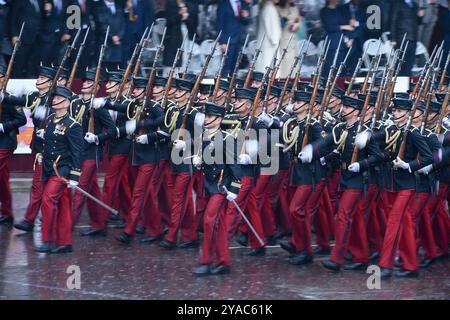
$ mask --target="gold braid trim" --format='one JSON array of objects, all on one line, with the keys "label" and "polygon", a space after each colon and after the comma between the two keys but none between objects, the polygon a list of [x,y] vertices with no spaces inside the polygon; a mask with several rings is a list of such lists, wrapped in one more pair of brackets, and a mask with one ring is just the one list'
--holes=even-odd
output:
[{"label": "gold braid trim", "polygon": [[[41,99],[42,98],[36,97],[33,101],[29,108],[31,111],[32,116],[35,113],[36,107],[40,105]],[[26,97],[26,104],[24,105],[28,106],[28,94]]]},{"label": "gold braid trim", "polygon": [[[391,149],[397,141],[401,134],[401,132],[402,131],[398,130],[391,136],[389,136],[389,132],[388,132],[387,128],[385,128],[386,140],[387,141],[385,141],[387,145],[385,148],[385,150]],[[393,149],[395,149],[394,147]]]},{"label": "gold braid trim", "polygon": [[291,123],[297,119],[293,118],[290,118],[284,123],[283,128],[283,142],[284,140],[286,147],[282,149],[284,153],[288,151],[294,146],[297,141],[299,135],[300,129],[297,125],[292,131],[292,133],[289,137],[290,132],[289,128]]},{"label": "gold braid trim", "polygon": [[[178,111],[173,111],[171,110],[176,109],[176,106],[172,106],[168,108],[166,113],[165,116],[164,123],[166,127],[169,131],[169,133],[172,133],[176,127],[176,123],[180,112]],[[170,121],[168,121],[169,116],[172,112],[172,118],[171,116]]]},{"label": "gold braid trim", "polygon": [[127,116],[128,120],[133,120],[139,117],[140,113],[140,111],[139,113],[140,108],[134,108],[134,112],[132,116],[130,116],[130,108],[131,104],[135,102],[134,98],[133,100],[130,100],[127,106]]},{"label": "gold braid trim", "polygon": [[345,144],[345,140],[346,140],[348,135],[348,131],[344,129],[341,134],[341,136],[337,140],[336,133],[335,129],[336,131],[337,126],[335,126],[334,128],[333,126],[332,132],[334,143],[338,147],[335,149],[343,151]]},{"label": "gold braid trim", "polygon": [[86,108],[85,105],[82,105],[78,113],[74,116],[71,114],[71,115],[78,123],[82,124],[83,116]]}]

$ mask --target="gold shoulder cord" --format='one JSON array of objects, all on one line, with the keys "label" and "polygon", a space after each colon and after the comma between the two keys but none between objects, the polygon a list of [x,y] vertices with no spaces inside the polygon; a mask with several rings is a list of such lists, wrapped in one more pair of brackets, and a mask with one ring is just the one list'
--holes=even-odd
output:
[{"label": "gold shoulder cord", "polygon": [[[179,111],[175,111],[171,112],[172,110],[176,108],[176,106],[172,106],[168,108],[165,114],[165,117],[164,122],[167,129],[168,127],[169,133],[172,133],[176,126],[176,123],[179,115]],[[170,119],[170,121],[168,121],[169,116],[172,112],[172,116]]]},{"label": "gold shoulder cord", "polygon": [[336,127],[333,127],[332,132],[334,144],[337,145],[337,150],[343,151],[343,150],[345,146],[345,140],[346,140],[348,135],[348,131],[344,129],[341,134],[340,138],[338,140],[336,136],[336,131],[335,131],[338,126],[334,126]]},{"label": "gold shoulder cord", "polygon": [[391,147],[394,151],[396,148],[394,145],[397,141],[401,134],[401,132],[400,130],[394,131],[396,132],[391,135],[393,136],[389,136],[388,128],[385,128],[385,132],[386,138],[385,142],[387,145],[385,148],[385,150],[391,149]]},{"label": "gold shoulder cord", "polygon": [[76,115],[73,115],[72,108],[73,104],[71,103],[69,110],[70,110],[70,116],[75,119],[78,123],[82,124],[83,118],[84,113],[86,108],[84,104],[82,106],[79,111]]},{"label": "gold shoulder cord", "polygon": [[[42,98],[36,97],[33,101],[29,108],[31,111],[32,116],[35,113],[36,107],[40,105],[41,99]],[[26,95],[26,101],[25,105],[27,108],[29,101],[29,97],[30,96]]]},{"label": "gold shoulder cord", "polygon": [[283,142],[284,140],[286,146],[283,150],[283,152],[287,152],[288,151],[294,146],[297,141],[299,135],[300,129],[298,125],[294,127],[291,134],[289,128],[291,123],[297,120],[294,118],[290,118],[284,123],[283,128]]},{"label": "gold shoulder cord", "polygon": [[130,116],[130,107],[133,102],[135,102],[135,100],[133,99],[131,100],[130,100],[127,106],[127,116],[128,120],[133,120],[137,118],[138,117],[138,113],[139,113],[137,109],[135,107],[133,115]]}]

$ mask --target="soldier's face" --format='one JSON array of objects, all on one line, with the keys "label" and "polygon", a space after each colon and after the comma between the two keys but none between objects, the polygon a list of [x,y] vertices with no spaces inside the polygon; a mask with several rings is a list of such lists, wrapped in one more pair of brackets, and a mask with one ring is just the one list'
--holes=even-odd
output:
[{"label": "soldier's face", "polygon": [[142,99],[143,97],[144,91],[145,93],[145,88],[134,88],[133,93],[132,93],[135,98],[138,99]]},{"label": "soldier's face", "polygon": [[153,95],[157,97],[158,97],[163,94],[164,90],[164,87],[160,86],[154,86],[153,91]]},{"label": "soldier's face", "polygon": [[67,83],[67,79],[65,78],[60,78],[57,83],[59,86],[63,86],[66,87]]},{"label": "soldier's face", "polygon": [[337,98],[333,97],[331,99],[329,108],[332,114],[337,114],[340,110],[341,104],[341,100]]},{"label": "soldier's face", "polygon": [[201,101],[202,103],[207,101],[209,97],[209,94],[200,94],[199,99],[200,103]]},{"label": "soldier's face", "polygon": [[52,108],[55,110],[60,110],[67,109],[69,105],[69,101],[63,97],[56,95],[58,96],[54,96],[52,102]]},{"label": "soldier's face", "polygon": [[401,123],[405,121],[406,121],[406,116],[408,113],[408,111],[399,109],[393,109],[392,113],[395,121]]},{"label": "soldier's face", "polygon": [[369,107],[369,109],[368,107],[365,115],[365,121],[369,120],[373,116],[374,110],[374,108],[373,107]]},{"label": "soldier's face", "polygon": [[44,90],[50,88],[52,81],[50,81],[50,79],[44,76],[41,75],[37,77],[36,84],[36,88],[39,90]]},{"label": "soldier's face", "polygon": [[176,102],[181,103],[186,101],[189,96],[188,97],[188,92],[184,90],[177,90],[174,95],[174,98]]},{"label": "soldier's face", "polygon": [[221,119],[223,119],[219,117],[214,115],[206,115],[204,121],[204,125],[206,129],[211,129],[220,127]]},{"label": "soldier's face", "polygon": [[437,121],[438,117],[438,113],[434,112],[429,112],[427,119],[427,125],[430,127],[434,127],[434,126]]},{"label": "soldier's face", "polygon": [[90,80],[84,80],[82,84],[81,93],[88,94],[92,93],[94,85],[94,81]]},{"label": "soldier's face", "polygon": [[343,106],[342,117],[345,121],[351,120],[359,115],[359,113],[355,108],[348,106]]},{"label": "soldier's face", "polygon": [[110,94],[115,93],[118,91],[119,87],[119,83],[115,81],[108,81],[106,85],[106,92]]},{"label": "soldier's face", "polygon": [[234,107],[234,111],[238,112],[239,113],[244,113],[248,112],[250,103],[251,102],[247,99],[243,99],[239,98],[235,100]]}]

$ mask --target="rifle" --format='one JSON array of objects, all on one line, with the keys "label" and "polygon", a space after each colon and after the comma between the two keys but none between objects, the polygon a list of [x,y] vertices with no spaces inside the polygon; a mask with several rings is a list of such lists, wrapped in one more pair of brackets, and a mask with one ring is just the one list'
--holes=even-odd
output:
[{"label": "rifle", "polygon": [[110,26],[108,25],[106,32],[104,41],[102,45],[101,45],[99,57],[95,75],[94,86],[94,88],[91,94],[90,100],[89,115],[88,132],[93,134],[95,130],[94,125],[94,114],[93,101],[99,89],[99,84],[101,69],[101,67],[106,49],[107,45],[108,38],[110,30]]},{"label": "rifle", "polygon": [[[377,53],[372,60],[370,65],[369,70],[378,70],[378,67],[380,62],[381,56],[380,52],[381,46],[381,39],[379,39],[379,44],[378,46]],[[360,91],[360,93],[364,93],[365,92],[367,88],[368,82],[369,77],[373,77],[372,76],[369,71],[367,73],[364,80],[363,85]]]},{"label": "rifle", "polygon": [[450,61],[450,51],[447,56],[446,62],[444,67],[442,71],[441,78],[440,76],[439,88],[440,90],[444,90],[445,86],[444,83],[446,75],[446,73],[448,69]]},{"label": "rifle", "polygon": [[247,46],[249,38],[249,34],[247,34],[245,40],[244,44],[239,53],[238,56],[233,72],[232,76],[230,80],[226,98],[225,101],[225,113],[229,112],[233,90],[234,88],[237,76],[238,69],[243,57],[243,53]]},{"label": "rifle", "polygon": [[[144,32],[141,38],[139,43],[137,43],[135,47],[126,69],[124,73],[123,78],[121,82],[118,90],[114,99],[114,102],[116,102],[123,91],[125,87],[125,85],[128,80],[131,70],[131,68],[138,53],[141,49],[145,40],[148,29],[148,27],[147,27]],[[153,23],[152,26],[153,28]]]},{"label": "rifle", "polygon": [[216,102],[220,86],[220,82],[222,71],[224,67],[227,56],[230,41],[230,37],[229,36],[227,43],[225,51],[222,56],[221,63],[219,68],[217,72],[216,79],[213,92],[212,98],[210,98],[211,101]]},{"label": "rifle", "polygon": [[442,128],[443,120],[447,113],[447,109],[449,101],[450,95],[450,86],[448,86],[446,95],[443,102],[441,110],[436,127],[435,131],[437,135],[440,135]]},{"label": "rifle", "polygon": [[[425,108],[423,115],[422,120],[420,131],[421,134],[423,134],[425,130],[427,122],[427,120],[429,112],[429,108],[431,101],[431,100],[434,95],[434,90],[432,84],[429,88],[426,101]],[[436,73],[438,72],[433,72],[433,84],[436,79]]]},{"label": "rifle", "polygon": [[312,116],[312,111],[318,91],[320,82],[319,80],[321,75],[326,57],[328,53],[329,48],[331,41],[327,42],[329,43],[325,43],[324,48],[324,53],[319,60],[319,65],[317,71],[317,80],[315,83],[311,97],[308,107],[308,112],[305,124],[305,129],[302,144],[302,148],[306,146],[308,143],[308,138],[311,125],[310,121]]},{"label": "rifle", "polygon": [[86,32],[83,41],[80,45],[77,55],[71,70],[69,78],[67,82],[67,88],[71,88],[73,80],[75,77],[79,62],[80,59],[88,36],[90,29],[90,27],[89,26],[86,30]]},{"label": "rifle", "polygon": [[184,111],[182,122],[178,135],[177,140],[183,140],[184,136],[184,132],[187,125],[187,120],[190,112],[197,98],[198,91],[200,84],[204,77],[208,66],[211,59],[216,49],[219,39],[221,35],[222,31],[220,31],[219,34],[215,40],[211,51],[205,60],[204,64],[200,73],[197,78],[192,91],[190,95],[188,104]]},{"label": "rifle", "polygon": [[244,82],[244,88],[248,88],[250,87],[252,82],[253,74],[255,68],[256,62],[261,52],[261,50],[262,44],[265,38],[266,34],[264,33],[262,38],[255,52],[254,56],[247,72],[247,74],[246,78]]},{"label": "rifle", "polygon": [[[12,54],[4,77],[3,86],[1,90],[2,96],[5,92],[12,72],[12,67],[15,61],[15,57],[20,46],[25,22],[23,22],[21,28],[18,38],[14,46]],[[0,123],[1,121],[3,108],[1,102],[0,105]]]},{"label": "rifle", "polygon": [[164,92],[164,94],[161,106],[164,111],[168,103],[168,100],[170,89],[172,86],[173,78],[175,71],[175,69],[181,54],[181,48],[184,44],[187,37],[187,33],[185,37],[183,40],[181,47],[178,48],[174,59],[173,64],[168,74],[167,80]]},{"label": "rifle", "polygon": [[[326,36],[322,50],[318,60],[319,63],[317,64],[315,72],[314,71],[311,84],[314,88],[316,83],[317,82],[320,80],[320,76],[318,76],[320,64],[320,62],[322,59],[325,50],[327,50],[328,36]],[[328,46],[329,48],[329,45]]]},{"label": "rifle", "polygon": [[358,60],[357,64],[350,81],[346,91],[345,94],[346,95],[348,96],[350,94],[356,78],[362,66],[363,58],[366,56],[367,52],[368,46],[367,46],[363,54]]},{"label": "rifle", "polygon": [[[436,66],[436,62],[440,61],[441,54],[441,50],[442,48],[443,47],[439,48],[430,66],[430,67],[432,70],[434,76]],[[425,87],[424,92],[428,92],[428,88],[431,84],[431,87],[433,87],[433,82],[430,81],[433,79],[435,79],[435,77],[430,76],[425,82]]]},{"label": "rifle", "polygon": [[423,69],[420,75],[416,85],[411,95],[415,97],[417,94],[418,88],[423,80],[423,78],[428,69],[429,65],[430,67],[431,62],[434,58],[434,56],[437,52],[438,48],[436,47],[435,47],[432,52],[429,59],[427,60]]},{"label": "rifle", "polygon": [[295,58],[288,75],[283,86],[282,91],[275,110],[275,115],[278,114],[282,107],[283,103],[284,97],[288,88],[288,85],[291,78],[292,74],[301,58],[302,52],[304,48],[306,42],[303,42],[303,43],[298,55]]},{"label": "rifle", "polygon": [[188,68],[190,64],[190,62],[192,58],[193,51],[195,43],[196,36],[196,32],[193,37],[193,38],[190,50],[188,54],[187,60],[184,72],[183,71],[182,79],[185,79],[186,75],[188,71]]}]

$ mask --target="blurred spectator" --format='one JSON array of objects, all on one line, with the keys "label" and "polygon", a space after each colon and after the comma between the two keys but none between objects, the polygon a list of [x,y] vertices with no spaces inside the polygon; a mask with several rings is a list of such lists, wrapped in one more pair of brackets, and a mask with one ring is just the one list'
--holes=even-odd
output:
[{"label": "blurred spectator", "polygon": [[23,21],[26,22],[23,32],[21,46],[17,53],[13,74],[14,78],[36,77],[38,68],[41,46],[39,39],[42,28],[44,13],[44,2],[41,0],[14,0],[11,4],[10,24],[11,40],[13,46],[18,39]]},{"label": "blurred spectator", "polygon": [[42,31],[40,38],[41,42],[40,60],[45,65],[58,65],[64,52],[63,51],[70,41],[72,37],[70,29],[68,30],[66,21],[68,17],[66,11],[68,6],[75,4],[75,2],[71,0],[48,0],[44,2],[44,17]]},{"label": "blurred spectator", "polygon": [[230,38],[230,44],[228,50],[228,55],[222,72],[222,76],[225,77],[233,72],[239,52],[241,48],[244,34],[243,28],[249,21],[249,12],[251,4],[251,0],[247,2],[239,0],[220,0],[217,10],[217,30],[222,30],[222,32],[219,43],[223,52],[225,51],[228,38]]},{"label": "blurred spectator", "polygon": [[[181,28],[181,24],[188,19],[189,15],[186,5],[183,1],[171,0],[166,0],[165,12],[165,16],[167,21],[167,28],[164,45],[163,58],[163,65],[166,67],[171,67],[173,64],[176,55],[177,49],[181,46],[183,38]],[[180,58],[178,62],[177,61],[177,66],[181,66],[182,59]]]},{"label": "blurred spectator", "polygon": [[125,0],[125,32],[126,36],[123,40],[123,47],[124,51],[123,56],[123,66],[127,63],[131,56],[136,45],[140,40],[146,28],[151,26],[155,19],[155,12],[153,0]]},{"label": "blurred spectator", "polygon": [[406,34],[406,39],[409,43],[402,68],[399,74],[401,76],[411,76],[411,72],[414,64],[418,29],[420,21],[420,17],[424,15],[424,10],[419,10],[418,4],[411,0],[400,0],[392,2],[391,13],[391,36],[392,46],[396,47],[400,46],[404,35]]},{"label": "blurred spectator", "polygon": [[[121,66],[123,59],[122,41],[125,35],[125,22],[123,13],[124,9],[119,0],[101,0],[99,1],[93,2],[92,11],[96,29],[95,32],[97,46],[96,47],[98,51],[104,40],[107,28],[109,25],[110,29],[104,60],[103,66],[111,70],[116,69]],[[96,55],[96,59],[98,59],[98,55]]]},{"label": "blurred spectator", "polygon": [[296,55],[298,54],[298,50],[296,33],[300,26],[300,18],[299,11],[292,0],[280,0],[276,6],[280,17],[282,32],[281,37],[280,50],[284,49],[288,44],[289,39],[293,34],[293,37],[285,56],[280,66],[279,72],[278,76],[282,78],[286,78],[289,74],[291,67]]},{"label": "blurred spectator", "polygon": [[341,35],[345,36],[342,43],[336,64],[338,67],[343,60],[348,48],[353,44],[350,36],[355,29],[349,18],[349,15],[344,12],[343,7],[338,6],[339,0],[327,0],[326,5],[320,12],[321,21],[330,42],[330,46],[324,67],[322,73],[323,76],[328,76],[329,70],[332,64],[335,53],[338,47]]},{"label": "blurred spectator", "polygon": [[188,0],[186,1],[187,11],[188,9],[189,16],[185,23],[188,31],[188,38],[192,40],[194,35],[197,31],[197,29],[199,22],[199,0]]},{"label": "blurred spectator", "polygon": [[[447,8],[443,7],[441,9],[441,13],[439,17],[439,23],[441,30],[440,29],[442,36],[443,34],[444,46],[444,59],[443,57],[441,64],[442,69],[445,65],[445,61],[450,51],[450,0],[448,0],[447,4]],[[450,64],[446,72],[448,78],[450,75]]]},{"label": "blurred spectator", "polygon": [[433,31],[438,18],[437,13],[437,0],[422,0],[419,2],[419,6],[424,8],[424,15],[422,19],[422,23],[418,29],[418,41],[422,42],[426,48],[430,49],[429,48],[430,43]]},{"label": "blurred spectator", "polygon": [[276,53],[282,34],[282,25],[281,20],[275,5],[277,4],[279,0],[263,0],[260,5],[260,12],[258,17],[257,34],[257,40],[259,45],[265,33],[265,37],[261,47],[262,52],[261,52],[256,64],[255,70],[262,72],[266,72],[266,67],[270,66],[273,58]]},{"label": "blurred spectator", "polygon": [[5,63],[3,53],[6,48],[3,47],[3,43],[8,33],[8,25],[7,21],[9,8],[8,5],[7,1],[3,0],[0,0],[0,65],[6,64]]}]

